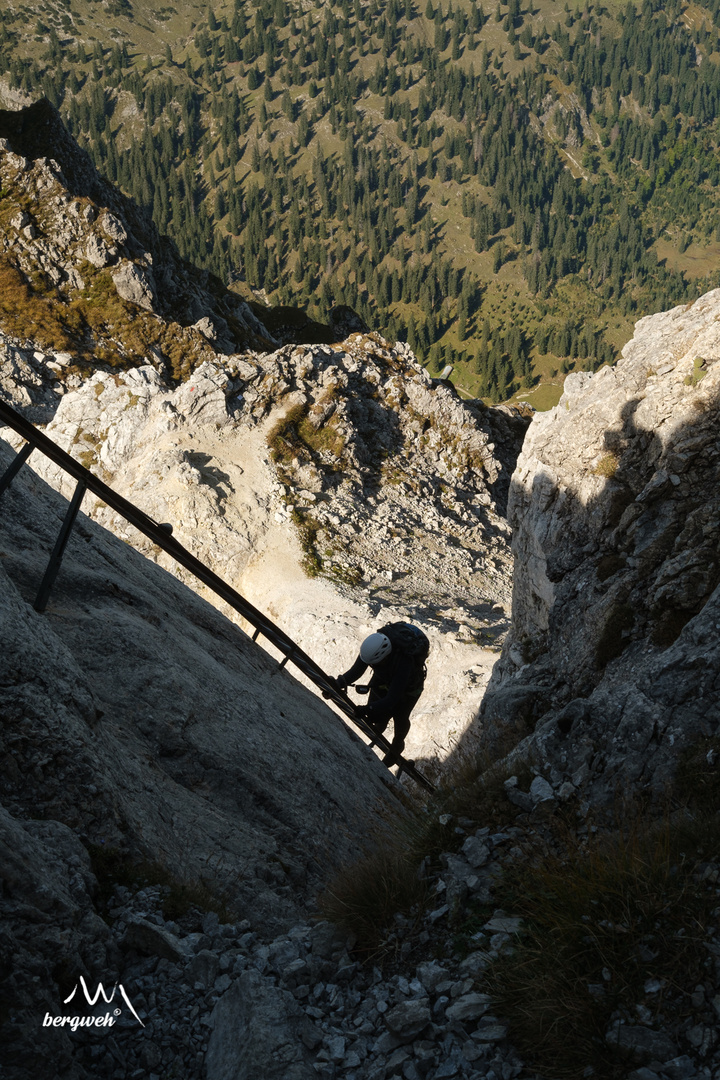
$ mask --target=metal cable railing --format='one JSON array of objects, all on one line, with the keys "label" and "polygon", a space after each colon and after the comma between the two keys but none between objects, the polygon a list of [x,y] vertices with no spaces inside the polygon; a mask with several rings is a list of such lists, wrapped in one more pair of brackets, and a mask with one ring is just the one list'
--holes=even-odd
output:
[{"label": "metal cable railing", "polygon": [[409,761],[394,753],[389,742],[361,717],[348,697],[335,689],[326,673],[282,630],[190,552],[172,536],[172,526],[154,520],[95,476],[9,405],[0,400],[0,422],[11,428],[26,441],[0,480],[0,497],[36,448],[78,482],[64,519],[34,604],[35,610],[44,612],[68,541],[85,493],[90,491],[131,524],[227,603],[254,627],[253,642],[262,634],[282,655],[280,669],[291,661],[364,735],[391,757],[389,764],[395,764],[428,791],[434,790],[433,785]]}]

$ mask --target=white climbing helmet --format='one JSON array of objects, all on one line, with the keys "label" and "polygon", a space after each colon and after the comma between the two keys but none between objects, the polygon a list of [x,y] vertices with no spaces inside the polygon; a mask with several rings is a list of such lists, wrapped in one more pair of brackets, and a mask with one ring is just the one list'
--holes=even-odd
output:
[{"label": "white climbing helmet", "polygon": [[391,653],[392,647],[390,640],[387,636],[381,633],[373,633],[366,638],[362,643],[360,650],[360,656],[363,662],[369,665],[373,666],[379,663]]}]

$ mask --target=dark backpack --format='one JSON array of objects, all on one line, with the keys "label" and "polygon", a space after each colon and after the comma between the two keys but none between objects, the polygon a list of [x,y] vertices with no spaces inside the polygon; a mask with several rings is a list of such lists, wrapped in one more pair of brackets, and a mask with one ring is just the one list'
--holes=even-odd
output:
[{"label": "dark backpack", "polygon": [[378,632],[387,636],[391,643],[393,651],[410,658],[413,668],[413,673],[408,691],[409,696],[418,696],[422,691],[427,673],[425,665],[430,649],[430,642],[423,631],[409,623],[400,622],[383,626]]}]

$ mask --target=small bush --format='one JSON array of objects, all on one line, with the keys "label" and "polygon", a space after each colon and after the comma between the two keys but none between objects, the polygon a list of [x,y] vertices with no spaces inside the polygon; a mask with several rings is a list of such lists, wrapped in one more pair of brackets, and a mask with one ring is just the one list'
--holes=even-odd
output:
[{"label": "small bush", "polygon": [[323,563],[316,547],[316,541],[320,526],[308,513],[295,509],[292,513],[291,518],[297,529],[303,554],[301,566],[308,577],[317,577],[323,570]]},{"label": "small bush", "polygon": [[356,566],[341,566],[335,563],[331,563],[328,572],[332,577],[346,585],[353,588],[357,587],[363,579],[363,574],[361,569]]},{"label": "small bush", "polygon": [[92,468],[96,460],[95,452],[91,450],[85,450],[76,455],[78,462],[87,469],[92,469]]},{"label": "small bush", "polygon": [[267,442],[273,462],[279,465],[289,465],[295,457],[303,456],[304,449],[298,436],[297,427],[301,420],[307,413],[307,405],[299,404],[290,409],[285,416],[274,424],[267,436]]},{"label": "small bush", "polygon": [[698,385],[707,374],[706,368],[706,362],[704,358],[696,357],[693,362],[693,372],[684,379],[684,384],[693,387]]}]

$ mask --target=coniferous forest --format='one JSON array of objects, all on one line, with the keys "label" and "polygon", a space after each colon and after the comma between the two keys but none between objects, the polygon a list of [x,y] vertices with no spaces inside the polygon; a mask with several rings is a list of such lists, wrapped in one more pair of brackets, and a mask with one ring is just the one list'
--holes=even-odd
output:
[{"label": "coniferous forest", "polygon": [[654,0],[617,5],[475,0],[254,0],[217,0],[209,6],[178,5],[149,11],[136,0],[49,0],[36,5],[6,3],[0,16],[0,75],[9,86],[47,95],[105,176],[149,209],[159,229],[173,238],[183,256],[220,274],[232,287],[270,303],[302,306],[320,320],[335,303],[349,304],[389,339],[404,338],[435,375],[450,361],[459,389],[497,403],[520,391],[541,408],[557,400],[562,373],[612,363],[635,318],[681,303],[720,283],[720,0],[702,6]]}]

